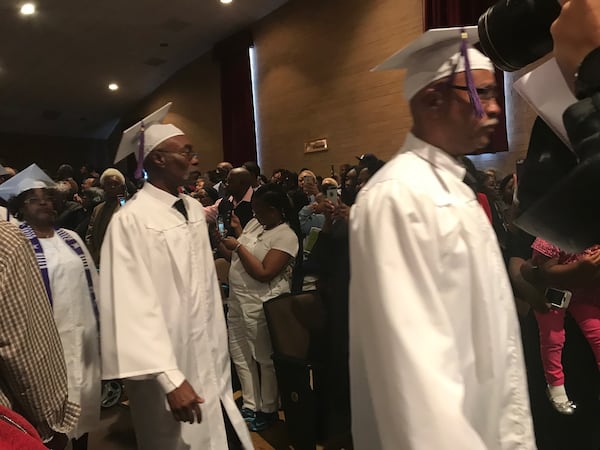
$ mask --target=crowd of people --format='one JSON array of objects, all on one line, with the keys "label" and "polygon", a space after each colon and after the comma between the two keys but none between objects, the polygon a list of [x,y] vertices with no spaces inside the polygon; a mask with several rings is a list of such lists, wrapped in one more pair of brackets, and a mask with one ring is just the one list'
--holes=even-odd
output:
[{"label": "crowd of people", "polygon": [[[557,417],[581,414],[566,385],[562,362],[567,311],[576,321],[588,342],[595,361],[592,380],[600,367],[600,251],[597,244],[578,253],[563,250],[547,240],[527,234],[515,226],[514,218],[519,212],[518,177],[513,173],[500,177],[494,170],[478,171],[464,155],[486,147],[500,115],[492,61],[471,46],[473,29],[430,30],[378,67],[407,69],[404,86],[414,124],[401,150],[387,163],[368,152],[324,178],[309,168],[274,170],[268,179],[254,160],[237,167],[226,161],[204,175],[198,170],[199,156],[181,128],[163,122],[167,106],[125,131],[116,159],[134,154],[139,164],[135,181],[113,167],[101,173],[84,166],[77,172],[65,163],[51,176],[34,164],[22,170],[0,165],[0,343],[0,437],[17,429],[21,448],[64,449],[70,439],[73,450],[87,449],[88,433],[99,427],[101,380],[124,380],[139,448],[146,450],[253,449],[249,431],[264,431],[279,419],[280,397],[264,303],[285,293],[318,290],[325,312],[321,387],[326,448],[393,449],[533,449],[547,443],[535,398],[535,387],[541,384]],[[600,11],[586,0],[568,0],[552,29],[560,66],[580,101],[565,113],[578,116],[577,126],[568,130],[577,150],[597,142],[598,93],[581,87],[586,60],[598,57]],[[231,366],[239,377],[242,399],[239,407],[233,399]],[[574,22],[586,26],[588,40],[578,37],[573,51]],[[529,339],[526,317],[534,318],[540,342]],[[537,365],[541,366],[545,383],[533,377]],[[596,133],[586,140],[580,134],[591,129]],[[217,266],[227,270],[218,276]]]},{"label": "crowd of people", "polygon": [[[198,323],[181,324],[181,308],[190,309],[189,318],[194,319],[193,305],[179,305],[170,328],[178,328],[186,335],[157,335],[163,327],[149,322],[135,332],[129,320],[104,322],[103,317],[147,317],[172,292],[182,291],[177,277],[168,288],[160,275],[170,271],[154,262],[147,272],[140,269],[141,261],[151,262],[167,254],[184,255],[200,243],[194,263],[207,262],[197,256],[228,260],[227,337],[228,348],[218,348],[220,355],[230,355],[242,389],[241,416],[251,431],[263,431],[277,420],[280,404],[270,340],[262,303],[287,292],[320,288],[330,312],[331,345],[327,354],[332,358],[328,386],[336,400],[330,404],[331,434],[350,436],[347,309],[349,272],[348,231],[349,210],[362,186],[385,164],[372,153],[357,157],[356,165],[341,165],[341,174],[324,178],[305,168],[296,172],[276,168],[268,180],[253,161],[238,167],[224,161],[205,175],[194,169],[199,157],[184,145],[178,177],[145,160],[147,182],[135,183],[114,167],[100,172],[83,165],[77,173],[68,163],[60,166],[52,178],[35,164],[21,171],[3,166],[0,190],[4,219],[16,224],[33,249],[62,344],[67,371],[68,399],[82,408],[76,428],[68,432],[74,449],[86,449],[88,432],[99,427],[101,379],[124,379],[136,429],[160,429],[160,425],[143,419],[163,420],[166,410],[156,398],[182,386],[183,375],[156,356],[161,351],[154,348],[147,361],[137,355],[129,365],[124,358],[126,343],[142,341],[180,343],[179,350],[189,349],[190,335]],[[151,201],[166,195],[154,186],[170,184],[171,195],[185,197],[184,210],[171,220],[202,224],[195,233],[182,240],[158,249],[155,257],[143,249],[158,241],[157,232],[168,226]],[[142,448],[176,448],[179,433],[174,431],[162,441],[148,431],[137,435]],[[147,224],[138,224],[124,212],[137,206],[140,211],[155,211]],[[202,386],[202,404],[208,392],[203,374],[186,385],[191,399],[201,399],[191,386]],[[145,370],[155,374],[162,364],[166,364],[156,377],[162,390],[150,389],[155,384],[142,382]],[[184,280],[207,269],[203,265],[183,269]],[[171,410],[179,409],[186,420],[194,415],[174,399]],[[210,276],[202,277],[199,291],[215,288]],[[228,387],[227,377],[221,374],[217,392]],[[341,252],[333,265],[330,256],[331,245]],[[212,306],[214,315],[221,304],[222,293]],[[233,407],[222,399],[216,411]],[[99,293],[101,288],[112,293],[109,300]],[[151,302],[148,296],[151,291],[162,296]],[[195,410],[197,420],[209,421]],[[175,351],[177,361],[188,359]],[[158,408],[152,416],[147,413],[153,406]],[[143,199],[146,192],[150,195],[145,206]],[[207,305],[196,305],[206,313]],[[131,206],[117,214],[131,200]],[[184,292],[181,301],[190,301]],[[99,342],[102,346],[102,373]],[[142,272],[147,276],[140,286]]]}]

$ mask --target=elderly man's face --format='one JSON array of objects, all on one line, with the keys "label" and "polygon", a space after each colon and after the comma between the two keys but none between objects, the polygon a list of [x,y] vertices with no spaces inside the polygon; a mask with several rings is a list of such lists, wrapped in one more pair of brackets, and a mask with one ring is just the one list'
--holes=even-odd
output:
[{"label": "elderly man's face", "polygon": [[475,87],[478,91],[485,115],[481,118],[477,117],[469,100],[468,91],[461,89],[467,85],[465,73],[456,74],[452,87],[447,90],[447,98],[446,107],[442,114],[448,119],[444,121],[449,135],[454,140],[456,147],[465,150],[462,154],[483,149],[488,145],[497,125],[501,110],[496,100],[496,83],[494,74],[486,70],[472,70]]},{"label": "elderly man's face", "polygon": [[108,199],[113,199],[117,198],[117,196],[125,194],[125,186],[120,179],[116,176],[110,176],[106,176],[103,181],[102,186],[105,192],[105,197]]},{"label": "elderly man's face", "polygon": [[185,135],[181,135],[170,138],[162,144],[160,149],[154,151],[159,151],[166,156],[163,168],[164,175],[175,183],[180,185],[184,184],[188,177],[190,166],[190,160],[193,156],[192,147],[191,143]]}]

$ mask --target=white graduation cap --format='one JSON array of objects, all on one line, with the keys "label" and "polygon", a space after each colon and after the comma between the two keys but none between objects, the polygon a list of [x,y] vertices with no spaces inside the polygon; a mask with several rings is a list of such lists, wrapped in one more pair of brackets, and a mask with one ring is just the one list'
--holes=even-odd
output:
[{"label": "white graduation cap", "polygon": [[433,82],[450,76],[457,73],[480,69],[495,71],[491,60],[471,46],[479,41],[476,25],[468,27],[459,27],[432,29],[427,31],[412,42],[377,66],[372,70],[377,71],[396,69],[407,69],[404,85],[405,96],[409,100],[418,92]]},{"label": "white graduation cap", "polygon": [[39,188],[52,188],[56,187],[55,182],[42,170],[35,164],[33,164],[28,167],[14,176],[7,181],[0,185],[0,197],[7,201],[11,198],[16,196],[30,189]]},{"label": "white graduation cap", "polygon": [[136,172],[136,177],[140,177],[144,158],[161,143],[172,137],[184,135],[183,131],[171,124],[163,124],[161,123],[167,114],[173,102],[169,102],[140,121],[123,132],[122,138],[116,153],[114,162],[116,163],[133,153],[138,161],[138,169]]}]

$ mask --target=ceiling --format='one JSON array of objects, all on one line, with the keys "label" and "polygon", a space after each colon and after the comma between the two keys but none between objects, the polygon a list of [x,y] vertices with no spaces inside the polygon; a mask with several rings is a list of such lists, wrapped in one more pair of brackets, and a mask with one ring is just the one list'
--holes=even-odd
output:
[{"label": "ceiling", "polygon": [[[216,42],[244,28],[281,6],[286,0],[235,0],[227,6],[216,0],[35,0],[37,11],[34,16],[22,16],[19,12],[22,1],[2,0],[0,10],[0,132],[52,135],[103,139],[110,134],[121,116],[170,77],[175,72],[211,49]],[[109,92],[107,85],[114,81],[120,85],[119,91]]]}]

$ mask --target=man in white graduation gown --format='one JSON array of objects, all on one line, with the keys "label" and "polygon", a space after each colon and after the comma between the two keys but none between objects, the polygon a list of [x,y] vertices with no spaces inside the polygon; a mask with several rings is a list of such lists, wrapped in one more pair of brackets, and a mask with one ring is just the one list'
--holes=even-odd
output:
[{"label": "man in white graduation gown", "polygon": [[[351,213],[350,359],[353,432],[356,449],[425,450],[535,449],[519,327],[510,286],[494,232],[474,193],[462,181],[466,171],[455,157],[487,146],[501,110],[495,98],[494,68],[489,60],[468,45],[477,34],[470,29],[468,37],[457,30],[432,30],[382,64],[382,69],[407,67],[405,89],[415,124],[400,152],[377,173],[361,191]],[[464,65],[467,54],[471,71]]]},{"label": "man in white graduation gown", "polygon": [[[178,193],[178,187],[186,179],[191,151],[190,141],[173,125],[160,123],[170,104],[145,119],[144,146],[137,157],[148,173],[148,180],[142,189],[115,214],[109,225],[101,252],[101,308],[103,379],[125,378],[138,445],[141,450],[225,450],[238,438],[245,450],[253,448],[247,428],[233,399],[231,387],[230,362],[223,308],[202,205],[190,197]],[[116,159],[120,159],[136,149],[141,127],[141,122],[125,132]],[[229,444],[225,423],[230,429]]]}]

